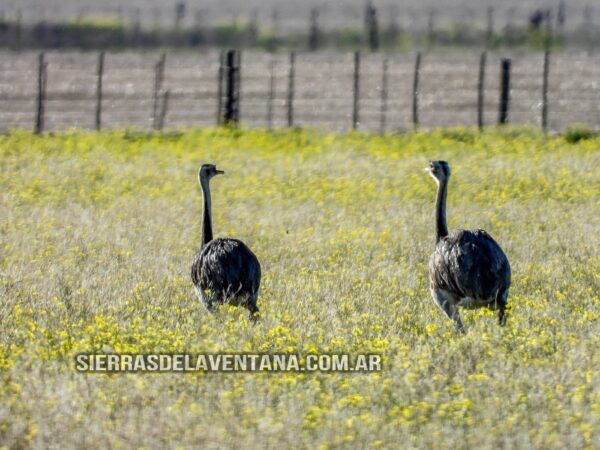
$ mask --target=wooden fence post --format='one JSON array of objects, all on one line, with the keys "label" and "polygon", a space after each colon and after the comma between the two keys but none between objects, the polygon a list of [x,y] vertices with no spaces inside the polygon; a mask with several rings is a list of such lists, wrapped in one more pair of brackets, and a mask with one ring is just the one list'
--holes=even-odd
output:
[{"label": "wooden fence post", "polygon": [[166,54],[163,53],[158,61],[155,66],[154,92],[153,93],[153,103],[152,120],[154,129],[158,129],[159,113],[159,104],[160,94],[164,78],[164,71],[166,59]]},{"label": "wooden fence post", "polygon": [[21,47],[22,33],[22,10],[19,8],[17,11],[16,23],[15,28],[15,47],[17,51],[20,51]]},{"label": "wooden fence post", "polygon": [[559,35],[563,34],[566,18],[566,12],[565,1],[561,0],[558,5],[557,18],[557,30]]},{"label": "wooden fence post", "polygon": [[416,56],[413,84],[413,98],[412,109],[413,125],[416,130],[419,126],[419,80],[420,76],[421,56],[421,52],[418,52]]},{"label": "wooden fence post", "polygon": [[356,51],[354,54],[354,63],[353,86],[353,105],[352,126],[355,131],[359,127],[359,109],[360,87],[360,52]]},{"label": "wooden fence post", "polygon": [[241,81],[242,59],[242,54],[240,50],[236,50],[235,67],[234,78],[235,76],[236,94],[236,107],[234,111],[234,120],[236,124],[240,122],[241,118],[241,111],[242,89]]},{"label": "wooden fence post", "polygon": [[239,49],[235,51],[236,56],[235,67],[235,85],[237,86],[236,93],[237,93],[235,113],[235,123],[237,123],[241,120],[242,108],[242,53]]},{"label": "wooden fence post", "polygon": [[46,91],[47,77],[47,64],[45,61],[45,56],[44,52],[40,52],[38,59],[38,68],[37,91],[37,101],[35,131],[38,135],[44,133],[44,115]]},{"label": "wooden fence post", "polygon": [[428,14],[427,31],[427,46],[430,47],[434,45],[435,41],[435,10],[431,8]]},{"label": "wooden fence post", "polygon": [[310,51],[316,51],[320,44],[320,33],[318,21],[319,16],[319,12],[318,8],[312,8],[310,11],[310,21],[309,32],[308,47]]},{"label": "wooden fence post", "polygon": [[222,120],[223,114],[223,107],[222,103],[223,97],[224,68],[225,60],[225,51],[221,51],[219,58],[219,64],[217,80],[217,110],[216,123],[218,126],[223,124]]},{"label": "wooden fence post", "polygon": [[160,112],[157,130],[161,130],[164,128],[166,117],[168,110],[168,104],[169,100],[170,92],[171,91],[167,90],[163,93],[162,100],[161,110]]},{"label": "wooden fence post", "polygon": [[541,115],[541,125],[544,132],[547,132],[548,124],[548,92],[549,74],[550,54],[553,44],[552,12],[549,8],[546,12],[545,44],[543,68],[542,102]]},{"label": "wooden fence post", "polygon": [[186,3],[183,1],[178,1],[175,6],[175,17],[174,28],[178,30],[181,26],[181,24],[185,18],[186,14]]},{"label": "wooden fence post", "polygon": [[486,41],[486,47],[489,47],[492,43],[492,42],[494,35],[494,9],[491,5],[487,10],[487,18]]},{"label": "wooden fence post", "polygon": [[515,11],[516,11],[515,7],[508,7],[507,13],[506,24],[504,28],[504,37],[506,41],[509,45],[513,44],[515,40],[514,38],[515,30],[514,21]]},{"label": "wooden fence post", "polygon": [[227,50],[225,65],[226,81],[225,100],[223,120],[224,124],[236,126],[239,121],[239,95],[240,91],[239,80],[239,65],[240,59],[238,50]]},{"label": "wooden fence post", "polygon": [[593,6],[586,4],[583,11],[583,22],[582,27],[584,30],[586,41],[587,51],[591,54],[596,47],[596,42],[594,38],[594,26],[595,28],[593,12],[594,12]]},{"label": "wooden fence post", "polygon": [[367,39],[369,46],[370,50],[375,51],[379,50],[379,33],[378,28],[377,9],[373,4],[371,0],[368,0],[365,12],[365,23],[366,27]]},{"label": "wooden fence post", "polygon": [[291,52],[290,55],[289,71],[288,78],[288,84],[287,107],[287,121],[288,127],[294,127],[294,111],[293,107],[294,99],[295,70],[295,52]]},{"label": "wooden fence post", "polygon": [[279,36],[280,24],[280,19],[279,10],[275,7],[274,7],[271,12],[271,17],[272,33],[274,37],[275,37]]},{"label": "wooden fence post", "polygon": [[380,120],[380,133],[384,134],[386,130],[386,121],[388,93],[388,61],[385,57],[383,60],[382,73],[381,103]]},{"label": "wooden fence post", "polygon": [[477,120],[478,128],[482,131],[484,124],[484,114],[485,76],[486,62],[487,58],[487,54],[484,50],[480,57],[479,71],[478,86],[478,92],[477,115]]},{"label": "wooden fence post", "polygon": [[98,131],[100,131],[102,126],[102,106],[103,84],[103,77],[104,67],[105,53],[101,51],[98,58],[97,73],[97,78],[96,101],[95,128]]},{"label": "wooden fence post", "polygon": [[501,90],[500,94],[499,117],[499,124],[504,124],[508,123],[509,116],[510,92],[510,83],[511,61],[510,59],[502,59],[501,64]]},{"label": "wooden fence post", "polygon": [[553,45],[553,36],[552,15],[552,11],[551,9],[547,9],[545,13],[546,24],[545,29],[545,49],[550,50]]},{"label": "wooden fence post", "polygon": [[547,132],[548,124],[548,92],[549,74],[550,54],[550,50],[547,48],[544,53],[543,73],[543,77],[542,96],[541,125],[544,132]]},{"label": "wooden fence post", "polygon": [[267,126],[268,130],[272,130],[273,126],[273,105],[275,94],[275,62],[271,60],[269,67],[269,87],[267,105]]}]

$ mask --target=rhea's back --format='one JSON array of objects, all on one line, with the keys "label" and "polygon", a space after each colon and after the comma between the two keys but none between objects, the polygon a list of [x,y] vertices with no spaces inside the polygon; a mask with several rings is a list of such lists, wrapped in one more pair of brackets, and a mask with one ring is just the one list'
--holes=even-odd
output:
[{"label": "rhea's back", "polygon": [[219,238],[211,241],[199,251],[193,263],[191,276],[195,285],[200,286],[202,290],[210,289],[222,292],[250,294],[257,292],[260,284],[261,272],[260,264],[254,253],[240,240],[229,238]]},{"label": "rhea's back", "polygon": [[510,286],[511,276],[510,266],[507,257],[501,248],[491,236],[483,230],[460,230],[441,239],[438,243],[429,263],[429,276],[432,287],[449,291],[460,297],[468,297],[480,300],[494,300],[497,292],[506,289]]}]

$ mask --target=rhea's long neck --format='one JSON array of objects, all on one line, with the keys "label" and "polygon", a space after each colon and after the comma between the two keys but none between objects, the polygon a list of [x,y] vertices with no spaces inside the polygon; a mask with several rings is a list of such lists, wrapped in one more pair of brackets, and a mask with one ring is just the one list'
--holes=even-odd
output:
[{"label": "rhea's long neck", "polygon": [[436,243],[440,241],[444,237],[448,235],[448,231],[446,219],[446,208],[447,186],[448,180],[447,178],[438,182],[438,185],[436,201]]},{"label": "rhea's long neck", "polygon": [[203,195],[203,214],[202,237],[202,246],[204,246],[213,240],[212,224],[211,215],[211,195],[210,190],[209,183],[207,179],[201,179],[201,184]]}]

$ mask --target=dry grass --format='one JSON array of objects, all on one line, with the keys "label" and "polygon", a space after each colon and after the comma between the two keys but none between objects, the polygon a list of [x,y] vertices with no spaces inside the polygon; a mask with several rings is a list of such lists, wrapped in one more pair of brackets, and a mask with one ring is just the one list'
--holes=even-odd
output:
[{"label": "dry grass", "polygon": [[[13,448],[193,448],[395,448],[399,446],[429,448],[591,448],[600,445],[600,287],[599,229],[600,155],[598,138],[571,143],[525,130],[478,134],[462,130],[380,137],[358,134],[343,136],[312,133],[208,130],[161,136],[71,133],[38,138],[24,132],[0,137],[0,445]],[[464,312],[467,337],[458,337],[429,298],[425,268],[434,243],[433,206],[435,187],[423,170],[428,159],[447,158],[453,167],[448,209],[450,229],[484,227],[499,241],[512,263],[511,315],[505,328],[498,327],[492,311]],[[372,374],[307,374],[82,375],[74,371],[73,354],[93,350],[130,352],[309,351],[377,352],[384,354],[384,371]],[[240,237],[257,253],[263,265],[262,322],[252,327],[242,310],[222,308],[215,317],[206,313],[193,295],[188,270],[200,239],[201,200],[195,177],[200,162],[213,161],[228,173],[212,182],[216,235]]]}]

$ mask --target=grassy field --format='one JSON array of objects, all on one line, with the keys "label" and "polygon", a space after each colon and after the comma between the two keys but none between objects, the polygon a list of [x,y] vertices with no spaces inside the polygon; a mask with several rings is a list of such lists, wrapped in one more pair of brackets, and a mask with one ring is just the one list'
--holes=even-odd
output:
[{"label": "grassy field", "polygon": [[[476,133],[462,129],[381,137],[364,134],[327,135],[306,131],[265,132],[208,129],[176,135],[77,132],[37,137],[22,131],[0,137],[0,447],[17,448],[398,448],[599,448],[600,439],[600,138],[584,139],[576,143],[524,129]],[[508,324],[501,329],[492,311],[463,311],[467,336],[458,336],[430,299],[426,264],[434,246],[434,183],[423,170],[429,159],[448,159],[453,169],[448,201],[449,228],[485,228],[500,243],[511,261],[513,276]],[[74,354],[93,351],[122,352],[370,352],[383,354],[383,371],[369,374],[316,373],[194,374],[83,374],[75,372]],[[227,174],[212,181],[215,235],[242,238],[262,261],[261,321],[253,327],[242,309],[222,307],[215,316],[207,313],[195,298],[188,272],[200,241],[201,195],[195,179],[201,162],[214,162]]]}]

